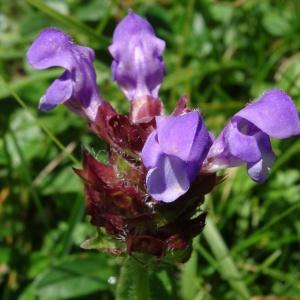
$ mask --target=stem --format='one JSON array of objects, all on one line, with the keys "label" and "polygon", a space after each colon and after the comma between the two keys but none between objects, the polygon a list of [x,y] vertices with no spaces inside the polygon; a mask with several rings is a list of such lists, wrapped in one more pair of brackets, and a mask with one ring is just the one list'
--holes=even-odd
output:
[{"label": "stem", "polygon": [[149,280],[149,277],[148,270],[147,266],[141,264],[140,262],[136,261],[136,270],[135,274],[134,283],[136,294],[136,296],[137,300],[150,300]]},{"label": "stem", "polygon": [[119,300],[133,300],[131,299],[138,300],[150,300],[149,279],[149,274],[148,267],[144,265],[132,257],[127,257],[124,262],[123,266],[122,266],[116,293],[116,299]]}]

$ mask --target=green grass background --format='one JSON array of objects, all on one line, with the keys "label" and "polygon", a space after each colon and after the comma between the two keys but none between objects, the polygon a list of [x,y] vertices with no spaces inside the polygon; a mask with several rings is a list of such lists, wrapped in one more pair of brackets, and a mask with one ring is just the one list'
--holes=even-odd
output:
[{"label": "green grass background", "polygon": [[[228,1],[206,0],[149,0],[145,1],[73,0],[0,0],[0,299],[40,300],[59,299],[114,299],[122,258],[113,258],[106,254],[90,252],[80,249],[80,243],[96,233],[84,211],[81,183],[72,171],[72,166],[80,166],[82,146],[86,146],[102,156],[104,147],[87,129],[85,122],[62,106],[49,113],[41,113],[36,109],[39,99],[51,81],[61,73],[61,69],[34,71],[27,63],[25,57],[26,50],[42,28],[52,26],[60,28],[72,35],[77,42],[95,49],[97,58],[95,64],[97,79],[102,95],[121,111],[128,111],[128,103],[112,80],[110,70],[111,58],[107,50],[114,28],[130,7],[148,19],[155,28],[157,35],[166,41],[165,61],[167,73],[161,89],[161,97],[170,112],[180,95],[188,95],[191,106],[200,108],[211,131],[217,134],[231,115],[268,88],[277,87],[288,91],[300,110],[300,0],[244,0]],[[150,283],[153,299],[247,299],[271,295],[285,299],[300,299],[300,138],[272,142],[278,158],[268,181],[262,185],[256,185],[248,178],[244,167],[227,171],[228,179],[207,198],[206,205],[210,217],[204,234],[195,239],[193,256],[185,266],[162,266],[155,270]]]}]

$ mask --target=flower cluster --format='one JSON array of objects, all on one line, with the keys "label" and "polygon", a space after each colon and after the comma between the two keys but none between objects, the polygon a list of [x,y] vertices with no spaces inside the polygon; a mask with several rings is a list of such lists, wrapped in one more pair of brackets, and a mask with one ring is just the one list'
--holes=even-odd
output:
[{"label": "flower cluster", "polygon": [[[297,110],[291,98],[283,91],[276,89],[267,91],[233,116],[216,139],[209,132],[204,123],[200,111],[187,108],[187,98],[182,97],[171,115],[165,115],[162,102],[159,97],[159,90],[164,74],[164,63],[162,57],[166,42],[156,37],[152,27],[146,20],[130,11],[115,29],[112,45],[108,48],[113,58],[112,67],[113,78],[130,102],[131,109],[128,115],[119,114],[110,104],[102,99],[97,89],[95,72],[93,67],[94,53],[92,49],[75,44],[68,35],[57,29],[45,29],[38,37],[28,51],[28,61],[34,68],[41,69],[57,66],[64,68],[64,72],[48,89],[40,101],[40,110],[49,110],[62,103],[76,113],[87,118],[89,126],[94,133],[109,144],[108,164],[101,163],[86,150],[83,154],[83,169],[74,171],[83,179],[88,212],[91,216],[91,222],[99,228],[99,232],[107,234],[112,238],[109,244],[102,243],[98,247],[115,254],[138,252],[153,255],[165,260],[172,259],[183,261],[189,257],[192,238],[201,232],[204,226],[206,213],[199,209],[204,200],[204,195],[210,192],[216,184],[223,179],[215,174],[222,169],[246,164],[250,178],[258,182],[264,182],[275,158],[269,137],[281,139],[300,134],[300,122]],[[84,243],[85,247],[91,247],[92,241]]]}]

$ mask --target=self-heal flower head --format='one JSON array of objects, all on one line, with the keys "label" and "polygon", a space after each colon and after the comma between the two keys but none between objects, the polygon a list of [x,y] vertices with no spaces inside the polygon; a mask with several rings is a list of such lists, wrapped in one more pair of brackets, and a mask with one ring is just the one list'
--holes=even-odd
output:
[{"label": "self-heal flower head", "polygon": [[192,182],[196,177],[211,145],[211,139],[207,129],[204,124],[198,111],[193,111],[177,116],[160,116],[156,117],[157,128],[149,136],[142,150],[141,155],[144,164],[148,171],[146,180],[147,190],[150,195],[156,200],[166,202],[172,202],[182,195],[187,192]]},{"label": "self-heal flower head", "polygon": [[256,101],[251,103],[234,115],[218,137],[214,142],[209,152],[207,162],[206,168],[211,171],[216,171],[221,168],[237,166],[243,164],[247,164],[248,173],[251,178],[258,182],[262,182],[266,180],[270,168],[275,159],[271,146],[270,137],[281,139],[300,134],[300,122],[297,110],[291,98],[285,92],[275,89],[266,92]]},{"label": "self-heal flower head", "polygon": [[148,96],[157,98],[159,89],[164,75],[164,64],[162,58],[162,54],[165,47],[165,42],[155,36],[152,26],[143,18],[130,11],[128,15],[119,23],[114,32],[113,37],[113,44],[108,48],[113,57],[112,70],[113,78],[118,84],[128,99],[132,100],[140,98],[144,98]]},{"label": "self-heal flower head", "polygon": [[74,43],[69,35],[57,29],[51,28],[43,30],[28,50],[27,55],[28,62],[36,69],[46,69],[52,67],[61,67],[66,70],[59,78],[54,81],[40,100],[39,108],[43,111],[47,111],[52,109],[59,104],[64,104],[73,111],[81,115],[85,116],[92,121],[95,119],[98,107],[101,101],[96,84],[96,75],[93,67],[93,63],[95,56],[93,50],[87,47],[81,46]]}]

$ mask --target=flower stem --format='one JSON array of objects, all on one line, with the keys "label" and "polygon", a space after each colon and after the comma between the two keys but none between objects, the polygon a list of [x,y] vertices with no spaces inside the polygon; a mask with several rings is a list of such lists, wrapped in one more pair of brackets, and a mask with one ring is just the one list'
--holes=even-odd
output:
[{"label": "flower stem", "polygon": [[116,298],[118,300],[125,300],[129,299],[142,300],[150,300],[149,279],[149,274],[148,267],[144,265],[132,257],[127,257],[125,260],[120,273],[119,281],[117,289]]},{"label": "flower stem", "polygon": [[149,273],[149,271],[147,266],[143,265],[139,262],[135,260],[136,265],[136,269],[134,281],[136,296],[137,300],[150,300],[149,277],[148,271]]}]

